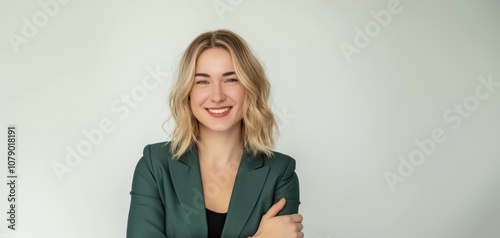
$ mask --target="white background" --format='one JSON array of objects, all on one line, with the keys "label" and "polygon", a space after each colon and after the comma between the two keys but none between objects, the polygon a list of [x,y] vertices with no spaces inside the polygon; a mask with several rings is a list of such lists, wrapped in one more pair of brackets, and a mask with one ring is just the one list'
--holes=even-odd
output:
[{"label": "white background", "polygon": [[[97,0],[57,2],[49,17],[41,5],[50,1],[5,1],[0,2],[0,124],[3,132],[0,149],[2,178],[6,179],[7,125],[14,124],[18,127],[17,231],[9,233],[6,221],[7,185],[1,185],[1,237],[34,237],[69,238],[124,237],[130,198],[129,194],[133,171],[145,145],[166,140],[168,135],[161,128],[169,113],[167,98],[178,59],[191,40],[202,32],[223,28],[235,31],[246,39],[264,64],[272,84],[273,108],[280,122],[281,133],[276,150],[296,158],[301,188],[301,205],[306,237],[443,238],[500,237],[500,50],[499,3],[495,1],[402,1],[385,26],[378,23],[372,13],[388,12],[397,3],[386,0],[368,1],[290,1],[238,0],[139,1]],[[67,164],[68,149],[88,140],[82,131],[98,130],[100,121],[107,119],[112,123],[113,131],[105,134],[82,159],[58,180],[52,164]],[[429,141],[434,130],[441,131],[446,140],[435,144],[433,152],[399,174],[398,167],[409,164],[409,157],[420,152],[414,140]],[[142,90],[142,80],[149,75],[148,68],[161,71],[163,75],[156,89]],[[355,41],[358,29],[366,33],[365,25],[371,33],[364,45]],[[122,95],[137,94],[134,108],[122,102]],[[391,187],[384,176],[386,172],[403,177]],[[34,22],[37,31],[30,36],[23,34],[23,29]],[[346,54],[341,50],[346,44],[357,48],[356,53]],[[478,77],[496,82],[488,91]],[[11,43],[12,34],[25,38],[24,43]],[[461,114],[454,108],[465,105],[470,109]],[[479,94],[489,96],[480,101],[475,90],[479,87]],[[218,11],[213,4],[228,8]],[[114,102],[122,111],[111,109]]]}]

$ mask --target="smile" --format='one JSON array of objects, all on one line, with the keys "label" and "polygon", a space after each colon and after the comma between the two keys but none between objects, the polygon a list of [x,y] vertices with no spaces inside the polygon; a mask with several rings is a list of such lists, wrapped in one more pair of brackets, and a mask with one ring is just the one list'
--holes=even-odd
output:
[{"label": "smile", "polygon": [[227,108],[215,109],[207,109],[209,112],[217,114],[220,114],[228,111],[231,107],[225,107]]}]

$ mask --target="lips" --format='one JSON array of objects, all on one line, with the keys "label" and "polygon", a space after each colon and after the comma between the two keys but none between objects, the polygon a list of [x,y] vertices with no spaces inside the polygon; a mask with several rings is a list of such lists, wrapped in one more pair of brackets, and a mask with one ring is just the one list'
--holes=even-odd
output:
[{"label": "lips", "polygon": [[218,108],[209,108],[205,109],[212,113],[219,114],[221,114],[228,111],[228,110],[233,107],[220,107]]},{"label": "lips", "polygon": [[205,108],[209,114],[210,115],[213,117],[217,118],[221,118],[224,117],[229,114],[232,108],[230,105],[229,107],[225,107],[211,108]]}]

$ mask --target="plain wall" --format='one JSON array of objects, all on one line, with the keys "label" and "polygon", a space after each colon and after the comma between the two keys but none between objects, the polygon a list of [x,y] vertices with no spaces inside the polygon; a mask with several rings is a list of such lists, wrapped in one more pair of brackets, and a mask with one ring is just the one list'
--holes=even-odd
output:
[{"label": "plain wall", "polygon": [[[275,149],[296,158],[301,189],[301,211],[306,237],[373,238],[433,238],[500,237],[500,27],[500,4],[496,1],[328,1],[200,0],[178,1],[68,1],[43,0],[39,1],[0,1],[0,124],[4,133],[0,135],[1,177],[7,180],[7,126],[14,123],[18,129],[17,186],[17,229],[14,233],[6,228],[8,185],[1,185],[1,237],[97,238],[125,236],[133,171],[145,145],[166,140],[171,124],[162,125],[169,113],[167,98],[179,57],[192,39],[204,31],[226,28],[235,31],[246,39],[265,66],[272,86],[273,108],[279,121],[281,134]],[[83,132],[95,131],[106,121],[111,129],[79,159],[67,160],[70,150],[75,150],[89,141]],[[142,83],[153,75],[158,75],[156,87],[145,88]],[[71,170],[58,177],[53,165],[64,166]],[[124,102],[131,95],[132,103]]]}]

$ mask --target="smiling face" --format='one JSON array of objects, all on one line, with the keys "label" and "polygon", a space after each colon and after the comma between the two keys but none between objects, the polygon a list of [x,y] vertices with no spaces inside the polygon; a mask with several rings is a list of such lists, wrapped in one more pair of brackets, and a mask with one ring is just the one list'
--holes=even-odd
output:
[{"label": "smiling face", "polygon": [[243,105],[245,93],[243,87],[239,81],[234,69],[230,53],[226,50],[222,48],[209,48],[201,53],[197,60],[196,65],[194,83],[190,92],[190,107],[199,124],[200,131],[207,130],[221,132],[240,129],[243,116]]}]

